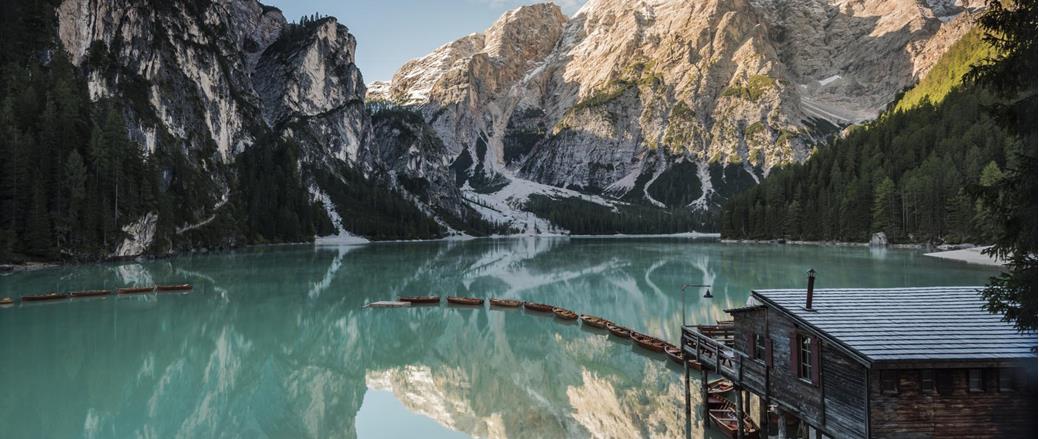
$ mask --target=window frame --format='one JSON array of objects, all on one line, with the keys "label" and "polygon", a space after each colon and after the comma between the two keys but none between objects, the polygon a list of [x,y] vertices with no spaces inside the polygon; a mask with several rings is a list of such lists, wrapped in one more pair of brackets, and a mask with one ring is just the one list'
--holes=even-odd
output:
[{"label": "window frame", "polygon": [[881,370],[879,373],[879,384],[882,395],[899,395],[900,379],[899,371],[895,370]]},{"label": "window frame", "polygon": [[[969,393],[983,393],[986,391],[985,386],[985,378],[984,369],[978,368],[967,369],[967,389]],[[977,380],[977,386],[975,386],[975,377]]]},{"label": "window frame", "polygon": [[814,358],[813,357],[813,343],[815,343],[815,337],[807,334],[800,333],[797,335],[798,357],[797,374],[798,378],[807,383],[814,384],[813,377]]},{"label": "window frame", "polygon": [[760,333],[754,333],[753,336],[754,343],[753,346],[753,359],[761,362],[765,362],[766,358],[767,344],[765,335]]},{"label": "window frame", "polygon": [[919,384],[921,392],[925,394],[938,394],[937,389],[936,374],[934,369],[920,369]]},{"label": "window frame", "polygon": [[996,368],[997,378],[997,391],[1003,393],[1008,393],[1017,391],[1017,377],[1013,369],[1009,368]]}]

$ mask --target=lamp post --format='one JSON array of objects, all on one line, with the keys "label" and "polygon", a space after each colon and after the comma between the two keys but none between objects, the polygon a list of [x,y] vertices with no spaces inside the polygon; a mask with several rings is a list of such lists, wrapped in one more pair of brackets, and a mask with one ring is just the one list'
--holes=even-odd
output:
[{"label": "lamp post", "polygon": [[[713,297],[710,291],[710,285],[694,284],[683,284],[681,288],[682,304],[682,327],[680,331],[681,336],[680,341],[680,347],[684,372],[685,390],[685,409],[686,431],[686,439],[691,439],[691,404],[690,381],[690,371],[688,361],[684,358],[685,354],[685,340],[686,314],[686,289],[691,287],[696,288],[708,288],[703,297],[709,299]],[[701,378],[706,380],[706,375]]]},{"label": "lamp post", "polygon": [[685,293],[686,289],[691,287],[696,288],[707,288],[707,290],[703,297],[708,299],[713,298],[710,289],[710,285],[694,284],[683,284],[681,288],[682,304],[682,327],[684,328],[686,325],[686,295]]}]

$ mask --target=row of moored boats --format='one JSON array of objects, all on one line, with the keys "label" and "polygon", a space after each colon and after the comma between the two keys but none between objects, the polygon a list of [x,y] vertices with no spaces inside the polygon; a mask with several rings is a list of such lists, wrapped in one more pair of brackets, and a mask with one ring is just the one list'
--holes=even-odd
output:
[{"label": "row of moored boats", "polygon": [[[154,293],[174,293],[190,291],[193,288],[191,284],[176,284],[174,285],[156,285],[144,287],[133,287],[121,288],[113,290],[104,289],[96,290],[88,290],[65,292],[55,292],[33,295],[26,295],[19,298],[20,303],[51,302],[72,299],[94,298],[115,295],[134,295]],[[0,307],[9,307],[15,305],[15,300],[9,297],[0,298]]]},{"label": "row of moored boats", "polygon": [[[647,350],[664,354],[678,365],[686,361],[690,367],[699,370],[702,366],[694,359],[685,360],[685,355],[679,347],[663,340],[625,327],[603,318],[591,315],[578,314],[568,309],[547,304],[509,299],[492,298],[488,300],[490,306],[502,308],[523,308],[531,312],[550,313],[563,320],[580,320],[584,325],[599,329],[605,329],[618,338],[631,340],[637,345]],[[383,302],[419,305],[435,305],[441,303],[441,296],[406,296],[399,297],[397,302]],[[446,298],[446,302],[453,305],[474,306],[482,306],[486,301],[481,298],[451,296]]]}]

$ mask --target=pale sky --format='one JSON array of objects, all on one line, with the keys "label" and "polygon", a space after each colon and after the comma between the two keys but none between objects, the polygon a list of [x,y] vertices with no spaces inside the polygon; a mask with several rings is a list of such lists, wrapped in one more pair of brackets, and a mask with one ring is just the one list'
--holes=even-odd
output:
[{"label": "pale sky", "polygon": [[[471,33],[485,30],[504,12],[523,5],[541,2],[546,0],[259,0],[265,4],[275,6],[282,10],[288,20],[293,21],[316,12],[336,17],[340,23],[347,26],[358,42],[356,63],[362,72],[366,84],[378,80],[389,80],[397,69],[407,61],[424,55],[443,44]],[[587,0],[552,0],[562,7],[565,14],[572,15]]]}]

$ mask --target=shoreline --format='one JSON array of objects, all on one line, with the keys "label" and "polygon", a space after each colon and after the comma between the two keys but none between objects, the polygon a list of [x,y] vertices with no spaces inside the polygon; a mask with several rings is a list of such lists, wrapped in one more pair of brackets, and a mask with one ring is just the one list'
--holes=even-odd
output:
[{"label": "shoreline", "polygon": [[[904,243],[902,244],[889,244],[875,248],[921,250],[930,251],[922,255],[933,258],[969,264],[996,267],[1003,267],[1005,263],[995,258],[980,253],[991,246],[976,246],[972,244],[959,244],[951,245],[945,244],[936,246],[923,243]],[[849,247],[871,247],[868,242],[816,241],[760,240],[721,239],[720,242],[726,244],[781,245],[814,246]]]},{"label": "shoreline", "polygon": [[[725,239],[720,239],[720,242],[727,244],[776,244],[787,245],[810,246],[854,247],[871,247],[868,242],[825,241],[813,241],[791,240],[778,239],[768,240]],[[935,247],[928,244],[918,243],[903,243],[899,244],[890,244],[883,246],[879,246],[876,248],[913,249],[941,248],[946,246],[939,246]]]},{"label": "shoreline", "polygon": [[924,255],[933,258],[970,264],[998,267],[1003,267],[1006,263],[994,257],[982,254],[982,251],[992,246],[986,246],[984,247],[975,247],[963,249],[958,249],[927,253]]},{"label": "shoreline", "polygon": [[[157,255],[144,254],[136,257],[116,257],[93,261],[46,262],[32,261],[21,264],[0,264],[0,276],[52,268],[78,265],[129,262],[140,262],[184,256],[232,251],[240,249],[278,247],[300,245],[310,245],[317,247],[366,246],[364,245],[487,240],[500,240],[525,238],[572,239],[672,239],[716,241],[725,244],[778,245],[849,247],[870,247],[869,242],[823,241],[810,241],[775,239],[771,240],[723,239],[719,233],[684,232],[671,234],[627,234],[623,233],[608,235],[534,234],[491,235],[487,236],[453,235],[434,239],[388,240],[371,241],[357,236],[350,236],[345,239],[339,236],[316,237],[311,242],[292,242],[245,245],[240,247],[215,250],[201,249]],[[923,255],[932,258],[977,265],[996,267],[1003,267],[1003,263],[993,258],[980,253],[988,246],[975,246],[971,244],[945,245],[934,246],[922,243],[903,243],[901,244],[889,244],[878,248],[921,250],[936,250]]]},{"label": "shoreline", "polygon": [[462,234],[430,239],[392,240],[370,240],[356,236],[335,236],[315,237],[313,241],[255,244],[236,247],[210,250],[203,248],[179,252],[160,254],[145,254],[129,257],[125,256],[105,258],[91,261],[33,261],[11,264],[0,264],[0,276],[45,269],[79,265],[130,262],[140,262],[165,259],[183,256],[228,252],[243,249],[309,245],[322,247],[360,246],[391,243],[417,243],[510,239],[528,238],[609,239],[638,239],[643,238],[654,239],[667,238],[697,240],[720,240],[720,233],[683,232],[672,234],[628,234],[594,235],[544,234],[522,234],[475,236]]}]

